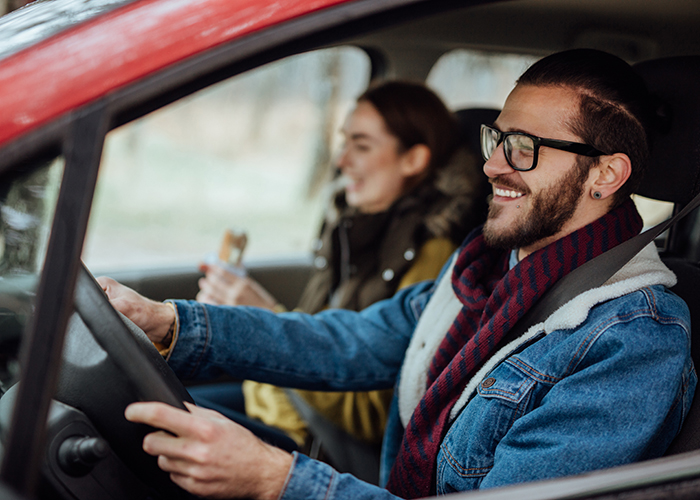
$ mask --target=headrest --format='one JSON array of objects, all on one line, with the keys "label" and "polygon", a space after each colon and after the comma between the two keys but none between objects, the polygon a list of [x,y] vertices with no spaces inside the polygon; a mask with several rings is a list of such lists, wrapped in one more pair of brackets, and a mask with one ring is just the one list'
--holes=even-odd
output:
[{"label": "headrest", "polygon": [[700,189],[700,56],[683,56],[646,61],[638,64],[634,67],[646,82],[649,90],[663,101],[661,112],[670,119],[670,128],[658,135],[653,142],[649,168],[637,193],[653,199],[673,202],[682,205],[687,204]]},{"label": "headrest", "polygon": [[485,108],[470,108],[459,110],[454,113],[457,119],[460,129],[460,135],[461,143],[466,145],[478,158],[481,158],[480,135],[480,128],[481,124],[493,124],[501,111],[497,109]]}]

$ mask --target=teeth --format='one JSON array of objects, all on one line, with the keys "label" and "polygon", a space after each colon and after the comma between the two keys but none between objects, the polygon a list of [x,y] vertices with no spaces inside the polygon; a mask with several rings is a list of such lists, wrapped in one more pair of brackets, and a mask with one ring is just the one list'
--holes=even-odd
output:
[{"label": "teeth", "polygon": [[513,198],[518,198],[523,196],[523,193],[521,193],[516,191],[500,189],[501,188],[495,188],[495,194],[498,196]]}]

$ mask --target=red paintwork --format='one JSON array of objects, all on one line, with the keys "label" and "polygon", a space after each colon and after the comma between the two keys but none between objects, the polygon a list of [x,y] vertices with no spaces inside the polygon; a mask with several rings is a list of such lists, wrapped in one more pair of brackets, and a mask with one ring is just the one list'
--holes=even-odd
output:
[{"label": "red paintwork", "polygon": [[21,135],[75,108],[92,101],[116,89],[191,56],[221,44],[314,11],[350,1],[344,0],[142,0],[117,9],[11,56],[0,63],[0,146]]}]

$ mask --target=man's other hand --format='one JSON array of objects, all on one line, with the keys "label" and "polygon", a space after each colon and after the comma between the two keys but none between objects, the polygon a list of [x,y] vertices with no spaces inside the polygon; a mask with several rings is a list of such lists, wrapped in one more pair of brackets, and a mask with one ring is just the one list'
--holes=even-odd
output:
[{"label": "man's other hand", "polygon": [[126,316],[145,332],[152,342],[161,343],[166,336],[175,318],[173,308],[162,302],[157,302],[142,296],[133,290],[108,277],[100,277],[96,279],[107,295],[113,307]]},{"label": "man's other hand", "polygon": [[238,498],[277,499],[283,487],[294,458],[289,453],[262,442],[248,430],[214,411],[200,408],[185,402],[190,413],[162,403],[135,403],[128,406],[124,414],[129,421],[147,424],[162,430],[147,435],[143,442],[143,449],[150,455],[157,456],[159,467],[170,474],[171,479],[182,488],[196,495],[211,498]]}]

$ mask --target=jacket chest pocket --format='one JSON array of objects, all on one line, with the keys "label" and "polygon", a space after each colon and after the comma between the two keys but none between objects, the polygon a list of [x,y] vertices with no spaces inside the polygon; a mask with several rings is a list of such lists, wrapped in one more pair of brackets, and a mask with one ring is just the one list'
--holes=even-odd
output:
[{"label": "jacket chest pocket", "polygon": [[530,410],[537,381],[506,361],[499,366],[481,382],[475,395],[451,426],[442,442],[438,456],[437,471],[437,493],[442,494],[478,488],[482,479],[493,467],[495,450],[501,440],[510,429],[515,421]]}]

